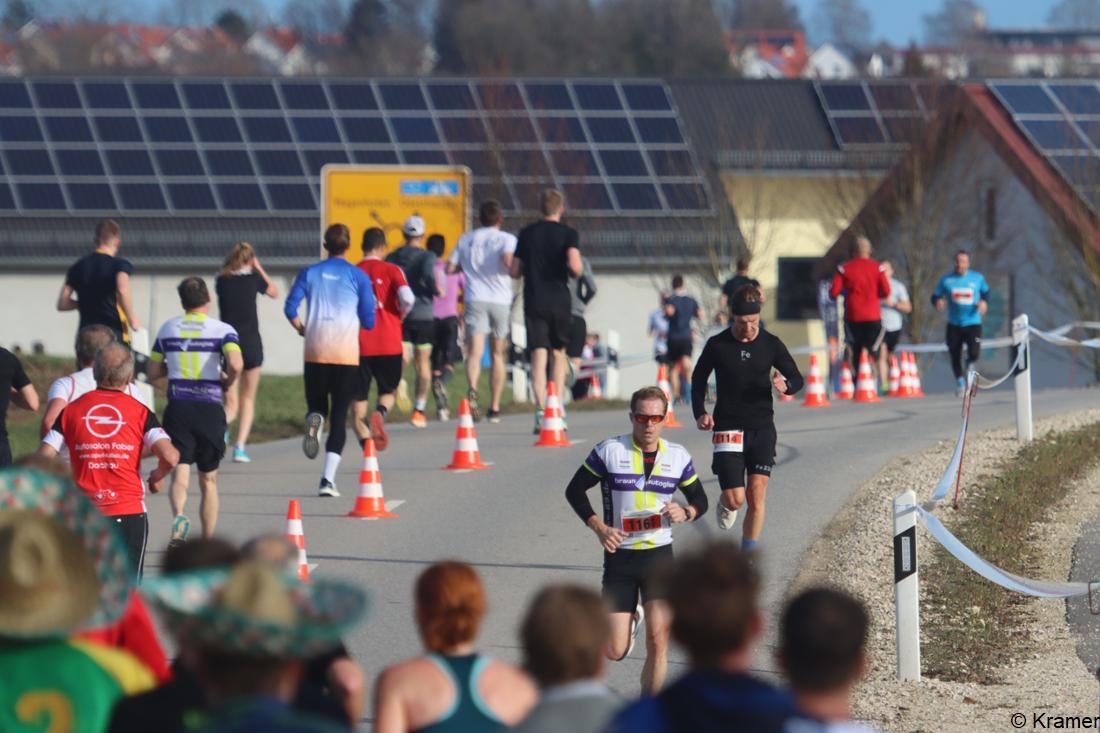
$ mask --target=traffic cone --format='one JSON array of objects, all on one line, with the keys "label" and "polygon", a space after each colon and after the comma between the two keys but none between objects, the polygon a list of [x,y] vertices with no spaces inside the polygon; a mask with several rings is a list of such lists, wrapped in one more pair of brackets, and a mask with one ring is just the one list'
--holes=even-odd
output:
[{"label": "traffic cone", "polygon": [[846,359],[841,364],[840,388],[834,397],[839,400],[852,400],[855,394],[855,387],[850,367]]},{"label": "traffic cone", "polygon": [[829,406],[824,383],[818,364],[816,354],[811,354],[810,359],[810,366],[806,383],[806,394],[802,406],[805,407],[825,407]]},{"label": "traffic cone", "polygon": [[901,371],[899,367],[898,361],[896,356],[891,353],[889,361],[888,384],[888,397],[898,397],[902,396],[901,383]]},{"label": "traffic cone", "polygon": [[556,394],[553,382],[549,382],[547,386],[547,399],[540,429],[539,439],[534,445],[538,447],[569,447],[572,443],[566,438],[560,403]]},{"label": "traffic cone", "polygon": [[914,355],[910,354],[910,367],[912,392],[910,396],[914,398],[922,398],[926,395],[923,392],[919,372],[919,368]]},{"label": "traffic cone", "polygon": [[865,351],[861,351],[858,376],[854,401],[861,403],[871,403],[880,401],[877,392],[877,388],[874,377],[872,373],[869,360]]},{"label": "traffic cone", "polygon": [[668,405],[668,409],[665,424],[665,428],[682,428],[683,424],[676,419],[673,406],[673,398],[671,385],[668,376],[667,367],[663,364],[658,367],[657,385],[665,394]]},{"label": "traffic cone", "polygon": [[468,399],[463,398],[460,402],[452,462],[444,468],[451,470],[480,470],[486,469],[490,467],[481,461],[476,434]]},{"label": "traffic cone", "polygon": [[300,580],[309,581],[309,567],[307,561],[304,533],[299,500],[290,500],[288,508],[285,533],[288,541],[298,549],[298,568],[297,575]]},{"label": "traffic cone", "polygon": [[588,393],[588,399],[603,399],[602,391],[598,377],[595,375],[591,375]]},{"label": "traffic cone", "polygon": [[359,490],[353,510],[348,513],[347,517],[368,518],[397,518],[398,515],[386,510],[383,489],[374,438],[367,438],[364,446],[363,461],[359,479]]}]

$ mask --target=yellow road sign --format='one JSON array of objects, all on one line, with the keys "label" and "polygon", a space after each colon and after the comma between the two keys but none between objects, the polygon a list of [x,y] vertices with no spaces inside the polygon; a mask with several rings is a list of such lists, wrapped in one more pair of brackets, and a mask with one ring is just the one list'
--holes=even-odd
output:
[{"label": "yellow road sign", "polygon": [[351,246],[346,259],[355,264],[362,258],[362,235],[369,227],[381,227],[385,232],[389,250],[403,244],[401,229],[406,217],[417,215],[425,219],[427,235],[440,234],[445,237],[448,254],[469,224],[469,195],[470,169],[458,166],[385,166],[328,164],[322,168],[322,202],[321,231],[334,223],[343,223],[349,227],[351,234]]}]

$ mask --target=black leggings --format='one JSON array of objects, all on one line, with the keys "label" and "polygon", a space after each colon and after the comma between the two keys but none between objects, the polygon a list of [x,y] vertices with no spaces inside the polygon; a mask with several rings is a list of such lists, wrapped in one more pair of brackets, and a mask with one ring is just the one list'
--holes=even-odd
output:
[{"label": "black leggings", "polygon": [[114,524],[128,552],[131,571],[131,582],[135,584],[140,582],[143,574],[143,565],[148,535],[148,521],[146,513],[124,515],[116,515],[108,517],[109,521]]},{"label": "black leggings", "polygon": [[346,441],[346,427],[348,410],[355,395],[359,380],[358,365],[341,365],[312,363],[306,362],[304,366],[304,379],[307,408],[310,413],[317,412],[328,420],[328,435],[325,446],[326,452],[341,454]]},{"label": "black leggings", "polygon": [[952,368],[956,379],[963,378],[965,374],[961,358],[963,345],[967,346],[967,366],[977,362],[980,356],[980,341],[982,330],[982,325],[959,326],[948,323],[946,334],[946,342],[950,356]]}]

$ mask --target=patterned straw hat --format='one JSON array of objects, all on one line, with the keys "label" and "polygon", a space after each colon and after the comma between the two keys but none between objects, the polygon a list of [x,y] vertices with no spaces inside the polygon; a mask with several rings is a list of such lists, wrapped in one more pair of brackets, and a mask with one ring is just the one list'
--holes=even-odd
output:
[{"label": "patterned straw hat", "polygon": [[111,524],[74,484],[64,479],[27,469],[0,470],[0,637],[27,639],[64,637],[80,629],[107,626],[121,616],[129,599],[129,564],[126,551]]},{"label": "patterned straw hat", "polygon": [[141,591],[161,615],[166,625],[182,645],[207,647],[247,656],[283,658],[309,658],[331,650],[366,612],[367,598],[365,593],[345,583],[322,579],[306,584],[258,562],[245,560],[234,566],[173,575],[144,581]]}]

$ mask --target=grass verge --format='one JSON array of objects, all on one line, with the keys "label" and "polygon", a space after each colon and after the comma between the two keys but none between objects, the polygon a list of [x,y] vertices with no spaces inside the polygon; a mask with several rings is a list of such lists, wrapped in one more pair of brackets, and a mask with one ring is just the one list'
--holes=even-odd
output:
[{"label": "grass verge", "polygon": [[[1020,449],[1001,471],[963,501],[958,521],[951,526],[952,532],[978,555],[1011,572],[1029,577],[1043,548],[1033,541],[1032,526],[1047,519],[1048,509],[1066,497],[1071,484],[1100,462],[1100,423],[1068,432],[1047,435]],[[983,579],[936,544],[922,581],[928,620],[923,625],[923,665],[927,674],[950,681],[990,684],[998,683],[997,670],[1018,656],[1019,647],[1029,641],[1026,608],[1032,601]]]}]

